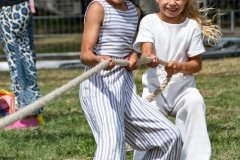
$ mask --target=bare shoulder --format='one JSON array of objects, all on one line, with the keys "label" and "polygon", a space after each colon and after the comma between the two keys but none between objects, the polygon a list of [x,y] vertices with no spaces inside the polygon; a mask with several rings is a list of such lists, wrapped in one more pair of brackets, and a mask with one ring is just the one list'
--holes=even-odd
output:
[{"label": "bare shoulder", "polygon": [[92,2],[89,7],[87,12],[90,13],[88,12],[99,13],[104,13],[104,9],[101,3],[96,1],[94,2]]},{"label": "bare shoulder", "polygon": [[104,18],[104,9],[101,3],[97,2],[92,2],[89,7],[86,13],[86,21],[89,21],[102,22]]}]

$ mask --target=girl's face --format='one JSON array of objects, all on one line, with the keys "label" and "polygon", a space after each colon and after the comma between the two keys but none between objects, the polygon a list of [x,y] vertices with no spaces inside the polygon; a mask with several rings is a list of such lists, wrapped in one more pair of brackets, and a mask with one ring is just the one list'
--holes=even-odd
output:
[{"label": "girl's face", "polygon": [[167,22],[170,21],[173,23],[180,23],[182,18],[181,12],[182,12],[187,1],[188,0],[156,0],[157,4],[158,3],[160,10],[160,12],[158,14],[162,20]]}]

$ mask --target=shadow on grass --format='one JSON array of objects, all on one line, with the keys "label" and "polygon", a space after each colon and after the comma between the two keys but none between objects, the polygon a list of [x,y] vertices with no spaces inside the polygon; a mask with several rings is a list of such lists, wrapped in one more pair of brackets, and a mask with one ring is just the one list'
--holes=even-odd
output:
[{"label": "shadow on grass", "polygon": [[16,160],[17,157],[11,156],[12,157],[8,157],[0,156],[0,160]]},{"label": "shadow on grass", "polygon": [[[85,150],[92,150],[88,148],[95,146],[95,142],[91,133],[80,132],[77,130],[71,129],[67,130],[67,129],[63,130],[63,129],[57,131],[53,129],[49,130],[43,127],[44,128],[40,128],[32,130],[27,130],[20,135],[14,132],[2,132],[1,137],[8,140],[5,141],[7,148],[1,149],[0,154],[0,160],[14,160],[24,158],[32,158],[32,155],[29,157],[29,155],[21,153],[24,150],[34,149],[34,156],[40,152],[49,153],[47,150],[51,149],[57,153],[54,154],[61,155],[68,156],[68,154],[72,156],[79,155],[79,152],[87,152],[83,154],[90,154]],[[81,150],[78,149],[81,148]]]},{"label": "shadow on grass", "polygon": [[66,130],[62,130],[56,131],[58,132],[44,130],[42,131],[40,127],[38,130],[37,128],[35,134],[27,134],[20,138],[22,138],[26,141],[32,140],[39,139],[40,136],[42,140],[43,140],[49,144],[57,142],[60,140],[68,138],[75,138],[77,137],[81,139],[87,139],[92,140],[93,136],[93,135],[89,133],[77,132],[77,131],[72,129]]},{"label": "shadow on grass", "polygon": [[61,111],[57,113],[55,112],[49,112],[48,110],[48,112],[44,114],[44,119],[45,123],[52,122],[50,121],[54,120],[62,119],[62,117],[67,118],[75,119],[75,118],[79,119],[77,118],[81,119],[84,118],[85,120],[85,117],[79,108],[79,111],[71,111],[67,112],[69,111],[61,112]]}]

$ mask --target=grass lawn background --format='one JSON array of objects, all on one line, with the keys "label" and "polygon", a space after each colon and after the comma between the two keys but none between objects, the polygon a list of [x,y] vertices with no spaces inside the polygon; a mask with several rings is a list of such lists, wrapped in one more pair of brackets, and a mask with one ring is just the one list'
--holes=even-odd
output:
[{"label": "grass lawn background", "polygon": [[[92,134],[80,106],[78,94],[79,86],[75,87],[44,107],[44,112],[45,124],[38,129],[31,129],[11,131],[0,131],[0,160],[76,160],[86,160],[93,159],[94,152],[96,147]],[[212,160],[240,160],[240,106],[239,102],[240,88],[240,57],[223,59],[207,60],[203,60],[203,69],[195,75],[198,88],[203,96],[207,107],[207,122],[209,134],[212,144]],[[48,70],[38,70],[37,73],[39,86],[43,96],[56,89],[82,74],[83,69],[68,70],[66,69],[52,69]],[[0,72],[0,89],[11,90],[11,84],[9,72]],[[134,71],[134,74],[138,92],[141,95],[142,90],[141,77],[146,68],[142,67],[138,70]],[[127,154],[127,160],[132,159],[132,151]]]}]

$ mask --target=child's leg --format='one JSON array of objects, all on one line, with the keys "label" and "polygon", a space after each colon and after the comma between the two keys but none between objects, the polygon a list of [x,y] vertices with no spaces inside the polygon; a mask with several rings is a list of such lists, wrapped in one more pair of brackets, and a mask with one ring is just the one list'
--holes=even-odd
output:
[{"label": "child's leg", "polygon": [[183,147],[181,155],[181,160],[209,160],[211,156],[211,146],[207,130],[205,116],[205,106],[204,101],[198,90],[194,88],[189,88],[183,93],[178,97],[180,97],[176,106],[172,112],[175,117],[176,114],[176,125],[180,130],[182,135],[183,141]]},{"label": "child's leg", "polygon": [[114,70],[116,74],[106,71],[102,71],[96,75],[85,81],[81,83],[80,90],[80,95],[81,105],[84,111],[85,115],[93,133],[97,146],[95,153],[94,160],[125,160],[125,150],[124,119],[124,108],[125,104],[124,97],[124,87],[121,87],[124,80],[122,69],[116,67]]},{"label": "child's leg", "polygon": [[142,159],[146,153],[146,151],[142,151],[134,150],[133,160],[142,160]]},{"label": "child's leg", "polygon": [[[209,160],[211,156],[211,146],[206,126],[205,113],[205,105],[202,97],[197,89],[193,88],[188,89],[180,95],[178,99],[176,99],[177,104],[176,104],[171,116],[176,117],[176,126],[180,129],[184,143],[181,155],[181,160]],[[144,152],[139,151],[135,151],[134,156],[134,160],[139,160],[144,156]],[[164,107],[160,106],[160,111],[167,115],[169,112]],[[158,100],[161,100],[159,96]],[[155,103],[154,101],[151,103]]]},{"label": "child's leg", "polygon": [[124,160],[125,158],[125,149],[124,140],[125,142],[124,134],[123,111],[121,111],[121,104],[117,103],[113,106],[111,106],[109,101],[106,97],[97,95],[99,96],[97,97],[82,98],[81,103],[81,105],[84,111],[87,120],[93,133],[95,140],[97,144],[97,148],[95,152],[94,159],[97,160]]},{"label": "child's leg", "polygon": [[163,115],[158,111],[158,109],[142,98],[135,93],[135,86],[133,81],[129,76],[129,81],[125,84],[126,92],[126,96],[125,119],[125,124],[126,142],[135,149],[143,151],[147,150],[143,158],[145,160],[151,159],[166,160],[179,160],[182,146],[182,142],[180,133],[178,129]]}]

